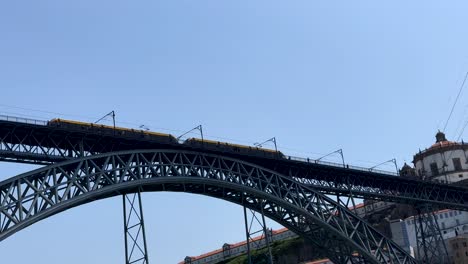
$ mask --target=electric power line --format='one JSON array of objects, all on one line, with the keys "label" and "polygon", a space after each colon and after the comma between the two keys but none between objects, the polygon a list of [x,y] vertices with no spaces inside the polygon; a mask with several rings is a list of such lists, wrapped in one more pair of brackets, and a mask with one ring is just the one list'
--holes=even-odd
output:
[{"label": "electric power line", "polygon": [[447,126],[450,119],[452,115],[457,102],[463,89],[465,83],[468,77],[468,70],[465,75],[464,79],[461,85],[458,93],[453,105],[452,106],[450,113],[445,123],[443,130],[444,133],[445,131]]},{"label": "electric power line", "polygon": [[[32,111],[37,113],[52,114],[56,116],[69,117],[76,117],[85,119],[90,120],[95,120],[99,117],[93,117],[81,115],[67,114],[56,112],[15,106],[0,104],[0,106],[27,111]],[[284,146],[278,145],[278,148],[298,154],[307,156],[310,155],[319,157],[324,155],[324,153],[314,152],[301,150]],[[210,138],[229,142],[246,144],[247,145],[251,145],[254,140],[242,140],[225,137],[221,137],[207,134],[207,138]],[[4,111],[0,111],[3,113],[26,117],[43,119],[45,120],[50,117],[42,115],[35,115]],[[187,132],[179,129],[171,129],[153,126],[149,124],[153,129],[160,130],[178,133]],[[142,123],[136,123],[124,121],[116,121],[116,124],[121,124],[128,125],[136,127],[140,127]],[[366,163],[370,165],[374,165],[378,162],[363,160],[348,160],[354,163]],[[467,122],[464,127],[468,126],[468,120]]]}]

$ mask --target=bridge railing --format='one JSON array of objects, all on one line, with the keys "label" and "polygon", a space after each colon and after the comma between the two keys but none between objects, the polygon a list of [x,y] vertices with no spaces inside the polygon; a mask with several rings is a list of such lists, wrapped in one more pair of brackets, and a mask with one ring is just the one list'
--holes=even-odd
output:
[{"label": "bridge railing", "polygon": [[[340,167],[344,168],[357,170],[362,171],[378,173],[388,175],[394,176],[398,176],[398,173],[394,172],[386,171],[382,170],[372,169],[346,164],[330,162],[318,160],[307,158],[291,156],[284,156],[288,159],[307,163],[311,163],[336,167]],[[5,115],[0,115],[0,121],[7,121],[23,123],[28,124],[41,125],[46,126],[49,121],[38,120],[26,118],[9,116]]]},{"label": "bridge railing", "polygon": [[17,117],[2,115],[0,115],[0,121],[8,121],[22,123],[38,125],[43,125],[43,126],[47,125],[47,121],[31,119],[27,118]]},{"label": "bridge railing", "polygon": [[378,173],[393,176],[399,176],[399,174],[398,173],[389,171],[374,169],[362,167],[339,163],[323,161],[300,157],[290,156],[285,156],[287,159],[292,160],[308,163],[318,164],[323,165],[329,166],[338,167],[349,169],[351,169],[368,172]]}]

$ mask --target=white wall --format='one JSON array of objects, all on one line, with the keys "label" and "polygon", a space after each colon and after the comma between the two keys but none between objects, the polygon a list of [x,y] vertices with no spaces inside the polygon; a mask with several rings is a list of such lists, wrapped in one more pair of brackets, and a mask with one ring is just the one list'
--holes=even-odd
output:
[{"label": "white wall", "polygon": [[[444,240],[451,238],[456,236],[456,229],[458,234],[468,233],[468,212],[463,211],[449,210],[444,210],[436,213],[437,221],[442,233]],[[392,234],[392,238],[395,242],[406,250],[408,250],[410,247],[417,248],[416,242],[415,229],[415,224],[418,224],[418,220],[413,217],[411,217],[403,220],[399,220],[391,222],[390,226]]]},{"label": "white wall", "polygon": [[[434,176],[432,173],[430,166],[431,163],[436,163],[438,168],[439,174],[443,174],[444,170],[442,169],[444,164],[444,159],[446,164],[445,171],[449,173],[447,173],[447,178],[444,174],[434,178],[441,182],[456,182],[461,180],[468,179],[468,172],[456,171],[453,162],[453,158],[459,158],[461,162],[462,170],[468,170],[468,165],[464,150],[454,150],[452,151],[446,151],[439,153],[437,153],[424,157],[423,160],[418,160],[415,165],[416,173],[419,175],[421,175],[423,171],[423,166],[426,173],[426,177],[430,177]],[[462,177],[459,176],[462,175]]]}]

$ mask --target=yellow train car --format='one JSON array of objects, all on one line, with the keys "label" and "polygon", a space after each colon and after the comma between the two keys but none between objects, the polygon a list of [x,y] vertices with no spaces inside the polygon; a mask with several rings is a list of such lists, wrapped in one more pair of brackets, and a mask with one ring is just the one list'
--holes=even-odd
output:
[{"label": "yellow train car", "polygon": [[223,142],[204,139],[194,138],[188,138],[184,143],[184,144],[192,147],[203,148],[218,151],[231,153],[236,154],[243,154],[253,156],[269,157],[273,158],[284,157],[284,156],[281,152],[269,149],[249,146],[232,143]]},{"label": "yellow train car", "polygon": [[178,143],[177,139],[173,136],[169,134],[162,133],[150,131],[142,130],[120,127],[115,127],[106,125],[90,123],[72,120],[62,119],[55,118],[57,119],[51,119],[48,123],[49,126],[83,130],[100,134],[105,135],[117,135],[129,137],[145,137],[149,139],[161,140],[165,143],[171,143],[175,144]]},{"label": "yellow train car", "polygon": [[284,158],[284,156],[281,152],[270,149],[243,145],[239,144],[203,139],[195,138],[189,138],[181,145],[174,135],[150,131],[105,125],[84,122],[57,118],[49,120],[47,125],[72,131],[79,132],[81,131],[89,135],[104,136],[114,137],[116,136],[129,139],[148,140],[149,142],[182,146],[187,146],[192,149],[198,150],[202,149],[229,154],[254,156],[272,158]]}]

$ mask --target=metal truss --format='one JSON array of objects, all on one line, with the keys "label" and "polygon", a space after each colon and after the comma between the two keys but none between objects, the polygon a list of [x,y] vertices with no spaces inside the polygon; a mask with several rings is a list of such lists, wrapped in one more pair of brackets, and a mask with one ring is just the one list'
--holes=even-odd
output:
[{"label": "metal truss", "polygon": [[[377,177],[374,179],[365,179],[359,176],[355,176],[355,172],[349,169],[348,174],[341,172],[333,174],[333,167],[330,172],[322,171],[318,172],[313,176],[310,175],[302,176],[290,173],[290,177],[301,183],[312,186],[317,190],[325,194],[345,197],[349,197],[373,200],[378,200],[406,204],[417,205],[422,202],[445,208],[468,211],[468,188],[417,180],[410,180],[395,176],[395,177],[388,176],[384,179]],[[362,176],[368,173],[361,172]]]},{"label": "metal truss", "polygon": [[150,150],[110,153],[87,157],[52,165],[8,179],[0,183],[0,241],[20,230],[40,220],[68,209],[95,200],[137,191],[170,191],[187,192],[220,198],[246,207],[259,212],[263,210],[266,216],[274,220],[315,244],[317,249],[336,263],[418,263],[409,254],[370,226],[363,220],[344,207],[317,191],[290,178],[252,164],[229,158],[192,152],[181,152],[169,150]]},{"label": "metal truss", "polygon": [[[289,157],[282,159],[264,159],[246,156],[240,158],[266,168],[276,171],[282,175],[289,176],[326,194],[410,204],[430,203],[439,207],[461,210],[468,210],[468,192],[466,188],[424,181],[406,179],[402,177],[386,175],[374,170],[370,171],[340,164],[327,163]],[[87,134],[83,131],[74,131],[41,125],[26,124],[15,122],[0,121],[0,160],[6,161],[39,164],[48,164],[108,152],[136,149],[161,148],[161,145],[144,139],[132,139],[110,135]],[[175,150],[184,148],[179,144],[170,147]]]},{"label": "metal truss", "polygon": [[[266,225],[265,216],[263,212],[263,206],[261,207],[261,211],[258,213],[251,209],[249,209],[244,206],[244,215],[246,235],[247,255],[248,260],[248,264],[253,264],[251,246],[255,249],[260,249],[265,248],[267,249],[264,256],[267,260],[269,264],[273,264],[273,259],[272,255],[271,246],[272,232],[268,229]],[[256,236],[259,239],[255,239]],[[265,202],[260,202],[261,204]],[[253,229],[258,228],[260,229]]]},{"label": "metal truss", "polygon": [[46,126],[45,124],[37,125],[0,121],[0,161],[6,161],[19,163],[38,164],[45,165],[66,160],[108,152],[120,150],[128,150],[138,148],[145,148],[146,143],[143,139],[137,140],[131,140],[127,138],[117,138],[111,135],[91,134],[86,134],[85,131],[71,131],[59,128]]},{"label": "metal truss", "polygon": [[427,204],[425,204],[418,207],[418,215],[415,220],[415,226],[417,246],[417,251],[418,259],[427,264],[448,264],[450,260],[448,254],[446,246],[438,224],[437,218],[432,207]]},{"label": "metal truss", "polygon": [[124,228],[125,240],[125,248],[126,264],[136,264],[134,263],[148,264],[148,255],[145,229],[141,196],[140,190],[135,193],[123,195]]}]

